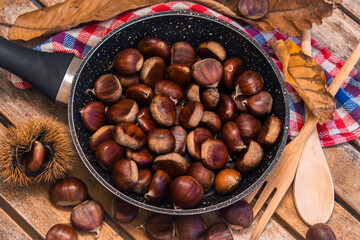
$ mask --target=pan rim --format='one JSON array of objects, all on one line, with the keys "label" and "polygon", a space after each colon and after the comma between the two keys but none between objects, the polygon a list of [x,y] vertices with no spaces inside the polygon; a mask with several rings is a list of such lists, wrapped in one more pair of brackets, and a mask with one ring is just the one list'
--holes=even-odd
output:
[{"label": "pan rim", "polygon": [[[71,88],[68,106],[68,119],[71,136],[75,146],[76,150],[85,166],[91,174],[100,184],[114,195],[140,208],[159,213],[174,215],[187,215],[200,214],[214,211],[230,205],[233,203],[242,199],[258,187],[266,178],[271,172],[277,163],[286,144],[288,136],[290,117],[290,113],[288,95],[283,78],[278,68],[270,57],[260,45],[254,39],[241,29],[232,24],[218,18],[204,14],[188,11],[171,11],[156,13],[137,18],[126,23],[113,30],[109,33],[92,48],[83,60],[76,74]],[[277,77],[282,93],[285,105],[285,111],[284,115],[285,121],[284,126],[285,126],[283,135],[278,149],[270,165],[257,180],[244,191],[237,195],[223,202],[205,207],[188,209],[168,209],[147,204],[133,199],[115,188],[115,187],[104,180],[91,164],[83,151],[76,133],[73,112],[73,104],[75,97],[76,87],[80,78],[82,71],[89,60],[96,51],[105,42],[123,29],[142,21],[153,18],[166,16],[168,15],[176,15],[193,16],[215,22],[229,28],[239,34],[252,44],[264,57],[268,62]]]}]

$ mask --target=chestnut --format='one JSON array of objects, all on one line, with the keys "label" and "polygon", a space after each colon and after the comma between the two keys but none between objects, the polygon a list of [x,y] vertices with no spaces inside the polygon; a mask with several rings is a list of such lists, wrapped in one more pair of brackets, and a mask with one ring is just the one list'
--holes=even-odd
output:
[{"label": "chestnut", "polygon": [[139,172],[138,180],[135,186],[132,191],[139,194],[145,194],[149,189],[153,176],[152,172],[148,169],[140,169]]},{"label": "chestnut", "polygon": [[119,100],[122,94],[122,87],[119,80],[115,75],[109,74],[104,74],[97,79],[94,84],[94,93],[97,99],[101,102],[105,104],[110,104],[114,103]]},{"label": "chestnut", "polygon": [[175,139],[175,144],[174,149],[173,151],[181,155],[184,155],[186,150],[186,146],[187,132],[184,128],[179,125],[177,125],[170,128],[171,133],[174,135]]},{"label": "chestnut", "polygon": [[148,37],[139,41],[137,48],[143,55],[145,58],[149,58],[155,56],[161,57],[162,58],[166,61],[170,59],[170,48],[168,44],[164,41],[156,37]]},{"label": "chestnut", "polygon": [[246,71],[245,71],[238,76],[235,81],[235,88],[236,96],[243,95],[253,95],[259,93],[263,88],[264,82],[262,77],[259,73],[250,70]]},{"label": "chestnut", "polygon": [[175,146],[175,138],[173,134],[169,130],[165,129],[155,129],[151,131],[150,131],[147,136],[147,141],[149,149],[156,154],[161,154],[168,153],[173,151]]},{"label": "chestnut", "polygon": [[195,50],[191,44],[187,42],[183,41],[179,41],[181,42],[176,42],[171,48],[171,60],[170,65],[177,64],[184,65],[190,68],[196,61],[196,54]]},{"label": "chestnut", "polygon": [[182,88],[179,85],[172,81],[166,80],[160,80],[155,84],[154,91],[156,95],[163,95],[167,96],[172,100],[173,100],[175,104],[181,102],[184,97],[184,92]]},{"label": "chestnut", "polygon": [[175,232],[174,221],[172,217],[168,215],[159,214],[155,214],[149,219],[148,219],[144,226],[144,228],[146,232],[150,239],[155,240],[171,240],[175,236]]},{"label": "chestnut", "polygon": [[137,84],[135,85],[129,86],[126,91],[126,97],[135,100],[139,105],[144,106],[149,106],[154,95],[154,93],[152,89],[148,86],[144,84]]},{"label": "chestnut", "polygon": [[42,167],[45,161],[45,157],[46,153],[45,149],[43,145],[40,141],[35,141],[31,142],[31,147],[29,151],[25,154],[23,159],[24,161],[25,168],[28,172],[33,173],[38,172]]},{"label": "chestnut", "polygon": [[212,225],[209,228],[205,236],[205,240],[234,240],[231,230],[226,223],[222,222],[217,222]]},{"label": "chestnut", "polygon": [[181,124],[184,128],[189,130],[192,129],[196,128],[199,124],[201,120],[203,115],[204,109],[203,105],[200,102],[196,101],[191,101],[187,103],[186,103],[180,113],[179,118]]},{"label": "chestnut", "polygon": [[170,127],[174,125],[176,118],[176,114],[175,103],[168,97],[164,95],[158,95],[153,98],[151,103],[150,106],[150,111],[152,116],[156,122],[162,126],[166,127]]},{"label": "chestnut", "polygon": [[50,228],[46,234],[45,239],[46,240],[76,240],[78,239],[78,235],[74,228],[68,224],[56,224]]},{"label": "chestnut", "polygon": [[84,182],[80,179],[75,177],[66,177],[66,178],[56,181],[51,187],[49,191],[49,198],[52,204],[59,206],[73,206],[77,205],[81,203],[88,198],[88,191],[87,187]]},{"label": "chestnut", "polygon": [[93,152],[95,152],[98,146],[102,143],[113,139],[113,134],[115,130],[115,126],[113,125],[105,125],[96,131],[90,138],[89,144],[90,148]]},{"label": "chestnut", "polygon": [[221,195],[224,195],[229,193],[233,191],[239,186],[241,179],[241,174],[237,171],[233,169],[224,169],[220,171],[219,171],[215,178],[215,183],[214,185],[215,191]]},{"label": "chestnut", "polygon": [[112,211],[112,215],[115,220],[121,223],[128,223],[132,221],[137,217],[139,210],[139,208],[119,198],[115,197],[113,199],[111,213]]},{"label": "chestnut", "polygon": [[223,64],[223,68],[224,72],[223,77],[223,82],[226,88],[230,89],[234,89],[234,84],[235,80],[242,72],[242,60],[241,60],[238,58],[228,58]]},{"label": "chestnut", "polygon": [[235,162],[235,168],[241,172],[249,172],[255,169],[260,163],[262,159],[264,154],[263,150],[259,144],[256,141],[250,140],[247,145],[247,149],[241,153],[240,154],[236,159]]},{"label": "chestnut", "polygon": [[175,207],[186,208],[190,208],[194,207],[199,204],[202,200],[204,194],[203,189],[199,183],[193,178],[189,176],[185,175],[186,176],[180,176],[174,179],[171,184],[170,187],[170,197]]},{"label": "chestnut", "polygon": [[179,125],[180,124],[180,120],[179,119],[180,113],[183,108],[183,105],[176,105],[175,110],[176,112],[175,125]]},{"label": "chestnut", "polygon": [[191,75],[195,83],[202,87],[217,87],[220,81],[222,80],[223,76],[223,68],[220,62],[214,59],[210,58],[207,58],[197,62],[192,66],[191,71]]},{"label": "chestnut", "polygon": [[222,123],[226,123],[228,121],[235,119],[236,115],[236,105],[234,101],[229,95],[225,94],[220,94],[219,102],[218,106],[217,113],[220,118]]},{"label": "chestnut", "polygon": [[110,107],[107,112],[106,117],[107,121],[113,124],[125,121],[128,122],[135,122],[139,109],[138,105],[134,100],[130,99],[123,99],[110,106]]},{"label": "chestnut", "polygon": [[138,168],[136,164],[133,160],[125,158],[116,162],[112,170],[112,180],[116,188],[117,188],[121,191],[131,191],[135,186],[138,180]]},{"label": "chestnut", "polygon": [[203,143],[205,141],[209,139],[213,138],[213,134],[207,129],[202,127],[198,127],[189,133],[187,137],[187,148],[190,155],[190,156],[196,160],[201,160],[201,146]]},{"label": "chestnut", "polygon": [[194,178],[202,187],[204,192],[208,191],[212,186],[214,182],[215,176],[214,172],[213,171],[208,169],[205,167],[204,166],[202,162],[196,161],[197,162],[192,162],[188,168],[188,170],[187,175],[188,175]]},{"label": "chestnut", "polygon": [[201,43],[198,45],[197,52],[200,57],[200,58],[204,59],[205,58],[211,58],[215,59],[219,61],[224,61],[226,57],[226,51],[224,47],[219,43],[215,41],[207,41],[202,43]]},{"label": "chestnut", "polygon": [[114,141],[113,140],[109,140],[99,145],[95,153],[96,158],[99,162],[102,167],[106,170],[111,170],[116,162],[121,159],[125,157],[125,148]]},{"label": "chestnut", "polygon": [[207,227],[205,222],[201,215],[197,215],[177,216],[175,220],[175,225],[176,233],[177,237],[181,240],[196,240],[201,239],[201,237],[205,234]]},{"label": "chestnut", "polygon": [[105,116],[105,105],[102,103],[98,101],[93,101],[88,103],[80,110],[80,111],[82,122],[83,122],[86,129],[92,132],[94,132],[100,128],[104,125],[106,121]]},{"label": "chestnut", "polygon": [[269,116],[265,121],[257,137],[257,141],[262,147],[267,148],[269,147],[276,142],[281,130],[281,121],[278,117],[274,116]]},{"label": "chestnut", "polygon": [[204,90],[201,95],[201,101],[204,106],[205,109],[213,111],[216,110],[216,109],[218,105],[220,96],[219,92],[217,88],[209,88],[205,90]]},{"label": "chestnut", "polygon": [[195,84],[190,84],[186,90],[185,92],[186,98],[186,100],[190,102],[191,101],[196,101],[200,102],[200,89],[199,85]]},{"label": "chestnut", "polygon": [[127,89],[129,87],[133,85],[139,84],[140,83],[140,79],[139,74],[129,75],[122,75],[117,73],[115,74],[119,80],[122,87],[123,88]]},{"label": "chestnut", "polygon": [[145,61],[141,70],[140,74],[140,78],[141,82],[153,88],[157,82],[163,79],[164,79],[165,69],[166,71],[166,65],[163,59],[159,57],[155,56],[145,60]]},{"label": "chestnut", "polygon": [[240,113],[236,118],[234,121],[238,127],[240,131],[240,134],[244,140],[244,141],[248,141],[250,139],[256,139],[260,130],[261,126],[260,122],[257,118],[252,115],[248,113]]},{"label": "chestnut", "polygon": [[133,160],[138,166],[139,167],[143,168],[144,167],[149,167],[152,163],[155,157],[155,156],[150,150],[147,146],[143,146],[143,147],[137,150],[132,149],[128,148],[126,150],[126,157]]},{"label": "chestnut", "polygon": [[116,125],[114,135],[114,141],[121,145],[132,149],[140,149],[145,143],[146,142],[146,138],[145,134],[142,129],[133,123],[127,122],[121,122]]},{"label": "chestnut", "polygon": [[267,92],[266,91],[262,91],[255,95],[254,95],[243,101],[246,106],[248,107],[250,113],[258,117],[262,117],[266,115],[267,114],[269,114],[272,108],[273,100],[272,96]]},{"label": "chestnut", "polygon": [[186,88],[190,83],[192,81],[191,79],[190,68],[184,65],[176,64],[174,64],[167,67],[166,72],[169,79],[174,82],[181,86],[182,88]]},{"label": "chestnut", "polygon": [[177,153],[170,153],[156,157],[152,165],[152,168],[154,171],[161,170],[165,171],[172,179],[182,175],[186,174],[188,169],[188,165],[186,160],[184,157]]},{"label": "chestnut", "polygon": [[143,107],[139,112],[137,116],[137,121],[138,125],[143,131],[147,133],[154,129],[158,128],[158,125],[153,118],[151,114],[150,107]]},{"label": "chestnut", "polygon": [[200,125],[211,131],[214,135],[215,134],[220,131],[221,127],[221,122],[220,118],[216,113],[209,111],[204,111],[203,116],[200,122]]},{"label": "chestnut", "polygon": [[327,225],[323,223],[319,223],[315,224],[309,228],[306,234],[306,240],[336,240],[336,236],[332,229]]},{"label": "chestnut", "polygon": [[201,157],[205,166],[213,170],[219,169],[223,167],[230,158],[228,152],[226,145],[221,141],[217,139],[207,139],[201,146]]},{"label": "chestnut", "polygon": [[267,13],[269,11],[270,5],[268,0],[255,0],[251,1],[243,0],[239,0],[237,3],[237,8],[239,15],[245,18],[255,20],[264,17]]},{"label": "chestnut", "polygon": [[93,200],[88,200],[73,208],[70,218],[72,226],[79,230],[87,232],[95,232],[99,235],[99,230],[101,226],[104,219],[104,211],[102,206],[97,202]]},{"label": "chestnut", "polygon": [[248,112],[248,109],[244,102],[248,97],[249,96],[241,95],[236,95],[236,92],[235,91],[231,93],[231,96],[234,101],[236,105],[237,110],[240,112]]},{"label": "chestnut", "polygon": [[240,152],[246,147],[242,140],[241,133],[236,123],[232,121],[228,121],[222,128],[220,133],[221,139],[225,144],[226,145],[228,150],[231,155],[236,155]]},{"label": "chestnut", "polygon": [[148,191],[145,195],[146,199],[152,202],[159,202],[163,200],[167,197],[169,190],[171,179],[169,175],[165,172],[161,170],[157,170],[154,175],[149,187]]},{"label": "chestnut", "polygon": [[118,53],[115,58],[113,64],[114,68],[121,74],[129,75],[133,75],[141,69],[143,65],[144,60],[142,55],[137,49],[131,48],[127,48]]},{"label": "chestnut", "polygon": [[253,211],[251,207],[246,201],[242,200],[241,200],[237,202],[236,202],[231,205],[220,210],[220,213],[226,223],[230,224],[232,228],[240,230],[244,228],[248,228],[251,224],[253,220]]}]

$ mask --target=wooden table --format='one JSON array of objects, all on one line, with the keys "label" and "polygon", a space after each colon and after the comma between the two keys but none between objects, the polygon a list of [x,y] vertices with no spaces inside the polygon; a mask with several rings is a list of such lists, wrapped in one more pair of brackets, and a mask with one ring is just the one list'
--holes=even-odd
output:
[{"label": "wooden table", "polygon": [[[10,187],[0,184],[0,239],[43,239],[50,227],[58,223],[69,223],[71,208],[58,208],[51,205],[48,196],[49,184],[40,184],[27,187]],[[335,183],[335,201],[334,212],[328,223],[332,228],[339,239],[347,239],[351,240],[360,239],[360,138],[350,142],[331,147],[323,148]],[[51,102],[35,89],[23,90],[16,89],[7,79],[8,73],[0,68],[0,109],[1,117],[0,132],[10,125],[17,125],[19,122],[35,116],[54,116],[67,126],[67,106]],[[360,40],[360,1],[343,0],[330,18],[326,19],[321,26],[315,26],[311,32],[313,38],[323,43],[336,56],[345,60]],[[91,197],[101,203],[108,214],[101,229],[99,239],[147,239],[144,231],[137,227],[144,223],[151,213],[142,210],[136,220],[129,224],[121,224],[112,220],[110,212],[111,203],[113,196],[100,185],[85,168],[81,160],[77,157],[74,169],[70,174],[79,177],[87,184]],[[295,209],[291,188],[283,200],[259,239],[304,239],[308,227],[300,220]],[[13,23],[18,15],[45,6],[50,6],[64,0],[1,0],[0,21],[8,23]],[[234,231],[235,239],[249,239],[253,226],[244,231]],[[209,225],[218,219],[218,211],[203,215]],[[81,234],[78,239],[94,239],[94,234]],[[7,33],[7,27],[1,27],[0,32]],[[253,227],[260,218],[255,217]],[[360,71],[360,62],[356,67]]]}]

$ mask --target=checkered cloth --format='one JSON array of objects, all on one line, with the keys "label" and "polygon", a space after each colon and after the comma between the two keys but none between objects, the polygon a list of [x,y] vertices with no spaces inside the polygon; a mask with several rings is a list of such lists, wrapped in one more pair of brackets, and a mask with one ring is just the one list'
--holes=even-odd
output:
[{"label": "checkered cloth", "polygon": [[[112,30],[130,20],[143,16],[157,12],[170,11],[192,11],[206,14],[217,17],[227,22],[234,24],[246,32],[262,45],[272,58],[280,70],[282,70],[282,66],[267,43],[271,40],[289,39],[299,45],[301,41],[299,37],[290,37],[277,31],[270,33],[263,32],[249,25],[241,26],[232,20],[216,12],[201,5],[188,2],[183,2],[176,1],[163,4],[155,5],[137,10],[124,13],[112,19],[87,26],[62,32],[54,36],[34,49],[49,52],[64,52],[73,53],[79,57],[84,57],[90,50],[95,45],[107,34]],[[335,97],[337,101],[337,107],[334,116],[334,121],[328,121],[322,125],[317,124],[317,128],[322,146],[330,146],[352,140],[360,136],[360,74],[356,69],[353,69],[346,81]],[[344,62],[332,56],[329,50],[316,41],[312,40],[312,55],[316,62],[322,66],[325,71],[327,82],[329,85],[336,74],[337,74]],[[303,125],[304,119],[304,104],[302,100],[293,88],[288,83],[284,83],[290,96],[290,119],[289,138],[292,139],[296,136]],[[13,75],[11,79],[15,86],[21,88],[28,88],[30,85]]]}]

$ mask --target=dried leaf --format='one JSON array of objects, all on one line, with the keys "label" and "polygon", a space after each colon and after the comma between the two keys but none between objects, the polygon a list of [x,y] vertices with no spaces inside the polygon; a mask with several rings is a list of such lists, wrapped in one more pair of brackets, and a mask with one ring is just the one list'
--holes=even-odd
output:
[{"label": "dried leaf", "polygon": [[[41,36],[50,34],[69,29],[83,23],[95,21],[102,21],[110,18],[129,10],[169,1],[170,0],[93,0],[89,1],[81,0],[67,0],[63,2],[47,8],[37,10],[20,15],[16,20],[14,24],[9,31],[8,38],[12,40],[29,40]],[[312,23],[320,24],[323,18],[331,15],[332,11],[332,5],[325,2],[330,0],[270,0],[270,10],[266,16],[256,21],[241,18],[237,13],[237,0],[192,0],[192,2],[198,3],[215,10],[229,17],[243,21],[261,28],[267,31],[271,31],[277,28],[282,32],[293,36],[300,35],[302,30],[307,30],[311,28]]]},{"label": "dried leaf", "polygon": [[328,120],[333,120],[333,115],[336,107],[336,103],[334,98],[328,91],[326,87],[326,80],[324,72],[321,66],[316,63],[314,59],[302,52],[301,48],[291,41],[287,40],[284,42],[282,39],[277,41],[270,41],[270,45],[283,66],[283,70],[286,82],[288,82],[297,92],[317,118],[318,122],[321,124]]}]

